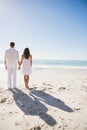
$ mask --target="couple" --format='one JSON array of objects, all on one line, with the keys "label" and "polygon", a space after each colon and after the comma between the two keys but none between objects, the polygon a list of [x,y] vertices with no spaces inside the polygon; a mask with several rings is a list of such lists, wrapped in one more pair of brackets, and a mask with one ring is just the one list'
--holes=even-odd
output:
[{"label": "couple", "polygon": [[13,84],[13,88],[16,88],[16,75],[17,65],[18,63],[18,68],[19,70],[22,64],[22,72],[24,76],[24,79],[25,87],[28,88],[29,78],[30,73],[31,75],[32,69],[32,54],[31,56],[29,48],[25,48],[23,53],[21,57],[21,62],[19,59],[19,53],[15,48],[15,44],[14,42],[10,42],[10,47],[7,51],[6,49],[4,59],[5,69],[7,70],[8,74],[8,89],[12,88],[12,82]]}]

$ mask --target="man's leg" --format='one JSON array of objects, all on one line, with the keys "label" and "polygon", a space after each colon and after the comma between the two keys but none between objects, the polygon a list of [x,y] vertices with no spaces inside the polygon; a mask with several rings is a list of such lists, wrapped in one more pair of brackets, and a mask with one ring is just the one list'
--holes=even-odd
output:
[{"label": "man's leg", "polygon": [[13,86],[15,89],[16,85],[16,68],[13,68]]},{"label": "man's leg", "polygon": [[8,68],[8,88],[11,88],[12,86],[12,69],[10,68]]}]

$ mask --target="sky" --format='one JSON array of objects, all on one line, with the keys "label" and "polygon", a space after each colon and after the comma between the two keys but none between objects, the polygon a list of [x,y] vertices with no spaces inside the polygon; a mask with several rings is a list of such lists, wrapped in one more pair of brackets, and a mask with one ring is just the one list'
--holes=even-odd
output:
[{"label": "sky", "polygon": [[9,45],[11,41],[15,41],[15,47],[19,52],[20,56],[22,55],[24,48],[29,47],[30,51],[32,55],[33,59],[62,59],[83,60],[87,60],[87,0],[0,0],[0,59],[4,58],[4,54],[5,50],[9,48]]}]

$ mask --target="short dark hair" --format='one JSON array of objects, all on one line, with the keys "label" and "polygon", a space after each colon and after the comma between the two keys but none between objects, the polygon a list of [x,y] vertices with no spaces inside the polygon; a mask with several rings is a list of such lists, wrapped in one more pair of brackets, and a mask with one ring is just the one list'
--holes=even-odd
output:
[{"label": "short dark hair", "polygon": [[14,42],[10,42],[10,46],[13,47],[15,46],[15,43]]}]

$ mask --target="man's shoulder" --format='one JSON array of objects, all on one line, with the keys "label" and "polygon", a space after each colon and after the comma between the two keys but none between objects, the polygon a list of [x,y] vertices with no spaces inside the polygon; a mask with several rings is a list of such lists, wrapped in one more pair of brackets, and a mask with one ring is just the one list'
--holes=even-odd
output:
[{"label": "man's shoulder", "polygon": [[14,48],[13,50],[18,51],[18,50]]},{"label": "man's shoulder", "polygon": [[14,50],[18,53],[19,53],[17,49]]},{"label": "man's shoulder", "polygon": [[8,51],[18,52],[18,50],[14,48],[12,48]]},{"label": "man's shoulder", "polygon": [[18,53],[18,50],[14,48],[10,48],[5,51],[7,53],[13,52]]},{"label": "man's shoulder", "polygon": [[5,52],[9,52],[10,50],[11,49],[7,49],[6,51],[5,49]]}]

